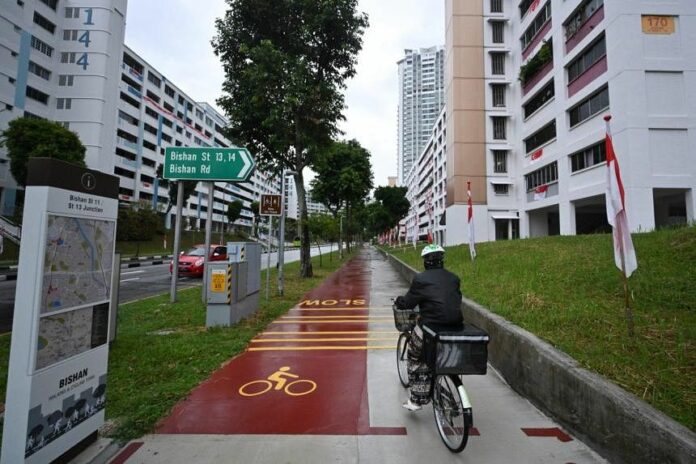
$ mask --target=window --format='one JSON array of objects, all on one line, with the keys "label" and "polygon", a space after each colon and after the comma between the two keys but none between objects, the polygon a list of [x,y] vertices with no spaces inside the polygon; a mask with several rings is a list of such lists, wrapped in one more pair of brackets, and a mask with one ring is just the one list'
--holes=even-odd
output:
[{"label": "window", "polygon": [[65,18],[79,18],[80,12],[80,8],[76,7],[66,7],[65,10]]},{"label": "window", "polygon": [[554,118],[550,123],[543,127],[533,134],[524,140],[526,153],[530,153],[548,142],[556,138],[556,122]]},{"label": "window", "polygon": [[493,189],[495,194],[498,195],[508,195],[509,193],[509,185],[507,184],[493,184]]},{"label": "window", "polygon": [[195,113],[197,118],[199,119],[203,119],[203,112],[201,110],[197,109],[196,108]]},{"label": "window", "polygon": [[522,50],[526,49],[546,23],[551,17],[551,3],[549,0],[546,4],[528,27],[520,39]]},{"label": "window", "polygon": [[494,168],[494,173],[507,173],[507,150],[493,150]]},{"label": "window", "polygon": [[60,110],[67,109],[65,110],[71,109],[71,103],[72,99],[70,98],[57,98],[56,101],[56,108]]},{"label": "window", "polygon": [[490,11],[493,13],[502,13],[503,11],[503,0],[491,0],[490,3]]},{"label": "window", "polygon": [[493,107],[505,107],[505,102],[506,84],[491,84],[492,96],[492,101]]},{"label": "window", "polygon": [[535,188],[558,180],[557,162],[555,160],[554,162],[528,174],[525,177],[526,184],[528,192],[534,190]]},{"label": "window", "polygon": [[40,77],[45,80],[50,80],[51,72],[47,69],[37,64],[32,61],[29,61],[28,70],[32,73]]},{"label": "window", "polygon": [[606,161],[606,146],[604,140],[598,143],[570,155],[571,165],[571,173],[602,163]]},{"label": "window", "polygon": [[147,97],[154,101],[158,103],[160,102],[160,97],[155,94],[149,90],[147,90],[146,93]]},{"label": "window", "polygon": [[76,59],[76,53],[74,52],[62,52],[61,55],[61,63],[75,63]]},{"label": "window", "polygon": [[498,140],[502,140],[506,139],[506,117],[492,117],[493,127],[493,139]]},{"label": "window", "polygon": [[505,53],[491,53],[491,66],[493,75],[505,75]]},{"label": "window", "polygon": [[56,25],[43,16],[34,11],[33,22],[47,31],[52,34],[55,32]]},{"label": "window", "polygon": [[149,107],[146,106],[145,109],[145,113],[149,116],[155,119],[158,119],[158,113],[153,110]]},{"label": "window", "polygon": [[603,35],[601,38],[591,45],[585,50],[574,60],[567,66],[568,78],[568,82],[570,83],[582,74],[594,64],[606,55],[606,43],[605,38]]},{"label": "window", "polygon": [[32,87],[28,86],[26,88],[26,96],[34,100],[47,105],[49,99],[49,95]]},{"label": "window", "polygon": [[63,31],[63,40],[66,41],[76,41],[77,39],[78,34],[78,30],[69,30],[67,29]]},{"label": "window", "polygon": [[53,10],[56,11],[58,0],[39,0]]},{"label": "window", "polygon": [[154,135],[157,135],[158,132],[156,128],[146,123],[144,125],[144,130]]},{"label": "window", "polygon": [[502,21],[491,21],[492,35],[492,42],[496,44],[500,44],[504,43],[504,27],[505,23]]},{"label": "window", "polygon": [[568,19],[564,25],[566,40],[573,36],[598,9],[603,6],[604,0],[587,0],[580,6],[572,16]]},{"label": "window", "polygon": [[59,75],[58,84],[60,86],[73,86],[74,84],[74,76],[72,75]]},{"label": "window", "polygon": [[520,17],[523,18],[533,4],[536,4],[535,8],[539,6],[540,0],[523,0],[519,5],[520,13]]},{"label": "window", "polygon": [[528,118],[549,101],[554,98],[555,94],[554,80],[553,79],[526,103],[523,107],[524,111],[525,119]]},{"label": "window", "polygon": [[172,99],[173,97],[174,99],[175,93],[174,89],[169,86],[165,84],[165,94],[171,97]]},{"label": "window", "polygon": [[122,92],[120,94],[120,99],[136,108],[140,109],[140,103],[126,94]]},{"label": "window", "polygon": [[157,87],[160,88],[161,84],[161,79],[152,73],[153,72],[148,71],[147,80]]},{"label": "window", "polygon": [[609,100],[608,87],[606,86],[579,103],[568,111],[571,128],[599,113],[609,107]]},{"label": "window", "polygon": [[163,107],[168,111],[171,113],[175,112],[174,111],[174,107],[165,101],[164,103],[163,101]]},{"label": "window", "polygon": [[51,57],[54,49],[50,46],[36,37],[32,36],[31,41],[31,47],[35,49],[49,57]]}]

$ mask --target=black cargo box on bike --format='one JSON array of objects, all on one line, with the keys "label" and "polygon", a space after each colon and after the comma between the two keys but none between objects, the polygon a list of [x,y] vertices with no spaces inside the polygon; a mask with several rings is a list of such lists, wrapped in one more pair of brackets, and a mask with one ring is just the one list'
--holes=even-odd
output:
[{"label": "black cargo box on bike", "polygon": [[485,375],[487,371],[487,346],[489,342],[489,334],[476,326],[466,325],[463,330],[451,331],[434,330],[423,324],[424,346],[424,354],[426,363],[435,375],[453,374],[458,375]]}]

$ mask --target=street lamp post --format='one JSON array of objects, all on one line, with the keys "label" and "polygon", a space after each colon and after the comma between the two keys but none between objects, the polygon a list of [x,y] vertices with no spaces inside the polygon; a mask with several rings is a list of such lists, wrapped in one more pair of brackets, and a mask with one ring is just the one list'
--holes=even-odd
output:
[{"label": "street lamp post", "polygon": [[278,259],[278,294],[283,297],[284,291],[284,272],[283,268],[284,264],[284,249],[285,221],[286,209],[285,205],[286,201],[285,194],[286,194],[285,183],[286,176],[298,174],[297,172],[284,169],[281,180],[281,212],[279,230]]}]

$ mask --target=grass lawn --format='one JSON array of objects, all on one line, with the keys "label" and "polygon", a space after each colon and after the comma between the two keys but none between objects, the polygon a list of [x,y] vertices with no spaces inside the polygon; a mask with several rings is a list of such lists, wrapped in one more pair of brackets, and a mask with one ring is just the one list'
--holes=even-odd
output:
[{"label": "grass lawn", "polygon": [[[696,226],[633,235],[639,266],[629,281],[636,324],[636,338],[628,338],[624,312],[624,298],[621,274],[614,265],[611,235],[570,236],[491,242],[477,245],[476,263],[470,261],[468,245],[447,248],[445,266],[461,277],[463,293],[506,319],[535,334],[576,359],[585,367],[603,375],[691,429],[696,431],[696,232]],[[388,251],[421,271],[420,245],[417,252],[411,247]]]}]

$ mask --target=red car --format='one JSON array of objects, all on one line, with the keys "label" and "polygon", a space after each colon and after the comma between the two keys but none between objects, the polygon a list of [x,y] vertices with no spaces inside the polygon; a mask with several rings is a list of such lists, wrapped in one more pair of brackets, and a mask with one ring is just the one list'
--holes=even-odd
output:
[{"label": "red car", "polygon": [[[180,253],[178,265],[179,276],[202,277],[204,267],[205,245],[201,244],[194,246],[185,252]],[[226,246],[222,245],[211,245],[210,250],[209,261],[227,261],[227,253]],[[170,273],[172,272],[173,262],[170,262]]]}]

